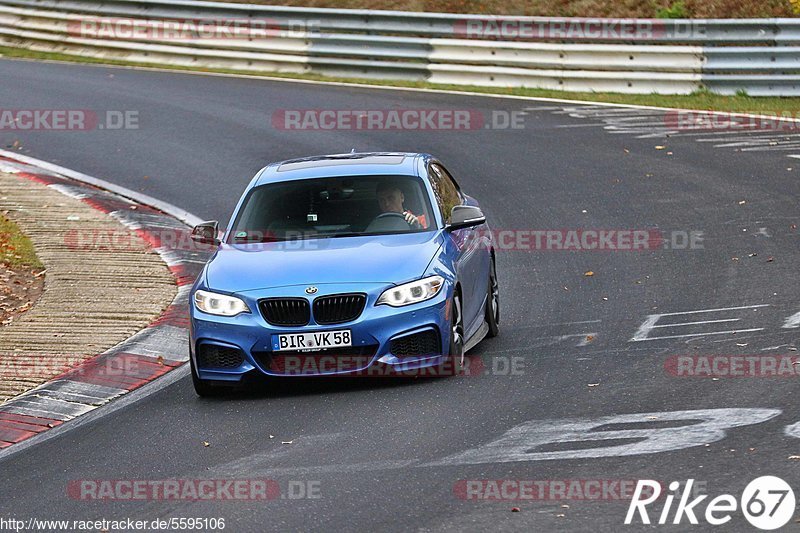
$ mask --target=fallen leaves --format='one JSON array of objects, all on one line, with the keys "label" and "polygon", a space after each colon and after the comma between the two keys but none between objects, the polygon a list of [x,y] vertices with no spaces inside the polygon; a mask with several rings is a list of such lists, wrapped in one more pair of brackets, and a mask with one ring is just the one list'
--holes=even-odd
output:
[{"label": "fallen leaves", "polygon": [[590,277],[594,276],[594,272],[590,270],[584,273],[585,278],[586,277]]}]

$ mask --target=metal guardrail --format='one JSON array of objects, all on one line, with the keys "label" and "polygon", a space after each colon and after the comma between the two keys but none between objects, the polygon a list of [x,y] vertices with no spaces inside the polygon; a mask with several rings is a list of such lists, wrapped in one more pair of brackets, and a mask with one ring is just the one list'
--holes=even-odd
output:
[{"label": "metal guardrail", "polygon": [[[105,0],[101,3],[87,0],[0,0],[0,45],[89,57],[174,66],[186,66],[256,72],[314,73],[357,78],[400,79],[459,85],[533,87],[579,91],[684,94],[706,87],[716,92],[733,93],[743,90],[752,95],[800,96],[800,19],[651,20],[514,17],[288,7],[181,0]],[[76,30],[81,24],[94,21],[127,21],[163,25],[165,21],[236,21],[239,25],[263,28],[265,21],[273,31],[256,38],[217,39],[209,38],[170,39],[162,35],[106,35]]]}]

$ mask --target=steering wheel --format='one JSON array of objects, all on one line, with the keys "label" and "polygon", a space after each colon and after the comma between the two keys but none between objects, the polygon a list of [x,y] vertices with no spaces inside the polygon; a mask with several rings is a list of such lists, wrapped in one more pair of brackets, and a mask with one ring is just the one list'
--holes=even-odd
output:
[{"label": "steering wheel", "polygon": [[386,212],[378,215],[370,222],[365,231],[390,231],[405,231],[412,226],[406,221],[404,213]]},{"label": "steering wheel", "polygon": [[403,213],[389,212],[385,212],[387,213],[382,213],[377,216],[376,216],[374,220],[377,220],[382,218],[395,217],[399,217],[403,219],[403,221],[404,221],[408,222],[405,220],[405,216]]}]

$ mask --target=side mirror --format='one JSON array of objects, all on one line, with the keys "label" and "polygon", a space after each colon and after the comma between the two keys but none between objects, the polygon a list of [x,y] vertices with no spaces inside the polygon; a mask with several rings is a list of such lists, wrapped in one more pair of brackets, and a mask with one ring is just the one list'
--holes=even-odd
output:
[{"label": "side mirror", "polygon": [[451,219],[447,229],[451,231],[480,225],[486,222],[486,217],[480,208],[475,206],[466,206],[460,205],[452,207],[451,215]]},{"label": "side mirror", "polygon": [[206,221],[208,222],[203,222],[193,228],[191,235],[192,240],[198,243],[213,245],[215,246],[220,244],[220,241],[218,237],[218,221]]}]

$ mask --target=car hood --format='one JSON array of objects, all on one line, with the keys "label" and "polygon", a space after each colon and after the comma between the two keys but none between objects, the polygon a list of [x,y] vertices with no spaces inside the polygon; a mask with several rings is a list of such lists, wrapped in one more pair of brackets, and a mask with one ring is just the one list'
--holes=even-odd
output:
[{"label": "car hood", "polygon": [[399,283],[422,276],[442,243],[441,232],[425,232],[399,235],[392,235],[334,238],[261,244],[233,245],[223,244],[206,267],[206,285],[211,289],[230,293],[293,285],[315,285],[327,283]]}]

